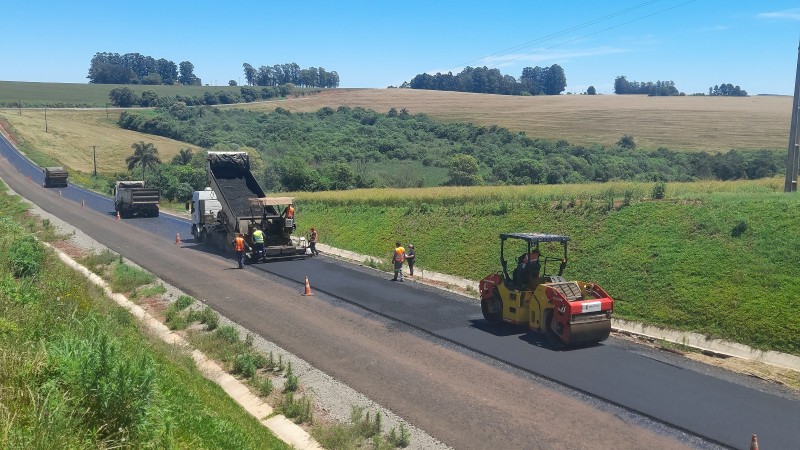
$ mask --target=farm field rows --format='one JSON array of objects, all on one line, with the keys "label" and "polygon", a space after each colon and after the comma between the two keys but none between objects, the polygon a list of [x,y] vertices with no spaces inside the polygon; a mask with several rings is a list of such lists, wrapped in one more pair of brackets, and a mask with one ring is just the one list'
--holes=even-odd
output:
[{"label": "farm field rows", "polygon": [[335,108],[341,105],[371,109],[384,113],[391,108],[406,108],[411,114],[424,113],[436,119],[448,122],[467,122],[487,126],[497,125],[515,131],[523,131],[531,137],[568,141],[580,145],[613,145],[624,135],[632,135],[640,148],[654,150],[662,146],[677,151],[698,151],[723,152],[733,149],[773,149],[787,147],[792,103],[792,97],[772,96],[734,98],[692,96],[674,97],[565,95],[528,97],[401,89],[336,89],[305,97],[288,99],[284,102],[262,102],[235,106],[251,109],[270,111],[279,106],[292,111],[315,111],[325,106]]}]

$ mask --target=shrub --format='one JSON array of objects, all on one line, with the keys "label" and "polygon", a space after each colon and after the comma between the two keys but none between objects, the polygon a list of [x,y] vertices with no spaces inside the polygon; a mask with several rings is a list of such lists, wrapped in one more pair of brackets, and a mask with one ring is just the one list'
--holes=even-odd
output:
[{"label": "shrub", "polygon": [[105,438],[129,440],[129,436],[135,443],[137,435],[143,434],[153,424],[149,422],[149,415],[155,406],[156,386],[156,371],[155,364],[149,356],[141,354],[132,361],[116,341],[101,331],[94,329],[89,339],[83,338],[73,338],[58,342],[54,346],[50,354],[52,359],[51,363],[56,377],[65,390],[71,394],[72,399],[82,405],[86,412],[85,420]]},{"label": "shrub", "polygon": [[269,377],[260,377],[255,381],[255,385],[258,392],[262,397],[267,397],[273,392],[274,388],[272,381]]},{"label": "shrub", "polygon": [[661,199],[665,198],[666,190],[666,183],[662,181],[655,184],[652,190],[651,197],[654,199]]},{"label": "shrub", "polygon": [[205,324],[209,331],[216,329],[219,323],[219,315],[215,312],[209,307],[205,307],[199,315],[199,319],[200,323]]},{"label": "shrub", "polygon": [[233,326],[229,325],[225,325],[218,328],[215,333],[223,340],[229,343],[239,343],[239,334],[237,330]]},{"label": "shrub", "polygon": [[18,278],[30,276],[35,276],[40,270],[44,260],[44,248],[33,236],[27,235],[13,241],[9,247],[8,254],[8,259],[14,276]]},{"label": "shrub", "polygon": [[739,237],[746,231],[748,227],[746,222],[744,221],[739,221],[733,228],[731,231],[731,236],[734,237]]},{"label": "shrub", "polygon": [[246,378],[251,378],[255,376],[257,370],[256,361],[253,353],[247,353],[240,354],[235,357],[233,365],[233,373],[241,375]]},{"label": "shrub", "polygon": [[175,301],[174,305],[177,310],[183,310],[194,303],[195,299],[192,297],[186,295],[182,295]]}]

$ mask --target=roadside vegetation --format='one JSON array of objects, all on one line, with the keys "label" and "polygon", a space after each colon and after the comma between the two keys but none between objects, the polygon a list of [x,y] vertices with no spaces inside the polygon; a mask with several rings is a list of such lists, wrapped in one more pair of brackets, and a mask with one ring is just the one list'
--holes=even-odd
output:
[{"label": "roadside vegetation", "polygon": [[[0,204],[5,216],[0,220],[0,448],[288,448],[197,370],[191,358],[141,334],[134,317],[108,300],[81,276],[63,264],[33,236],[55,238],[51,225],[38,222],[24,213],[25,208],[17,198],[6,194],[3,187]],[[148,279],[130,270],[109,269],[121,289],[134,289]],[[117,255],[102,254],[86,260],[99,273],[105,265],[120,267]]]}]

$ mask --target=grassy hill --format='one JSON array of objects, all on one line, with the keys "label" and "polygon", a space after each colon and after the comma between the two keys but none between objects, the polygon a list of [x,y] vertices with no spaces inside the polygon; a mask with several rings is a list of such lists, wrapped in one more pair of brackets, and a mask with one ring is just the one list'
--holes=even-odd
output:
[{"label": "grassy hill", "polygon": [[572,238],[567,276],[600,283],[617,301],[616,316],[672,328],[695,331],[763,348],[800,354],[800,315],[788,313],[800,307],[800,287],[797,283],[795,264],[800,245],[795,228],[800,218],[800,198],[782,193],[782,179],[754,182],[669,183],[665,200],[651,200],[652,184],[621,183],[509,188],[449,188],[308,193],[297,193],[298,225],[304,233],[311,225],[317,228],[322,243],[370,255],[388,263],[395,241],[416,244],[418,267],[478,280],[500,269],[498,235],[503,232],[541,232],[567,234]]}]

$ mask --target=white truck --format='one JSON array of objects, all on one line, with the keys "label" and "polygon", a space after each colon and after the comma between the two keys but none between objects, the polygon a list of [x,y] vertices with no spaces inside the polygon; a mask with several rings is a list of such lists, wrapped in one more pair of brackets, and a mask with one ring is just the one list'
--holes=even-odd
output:
[{"label": "white truck", "polygon": [[160,190],[157,188],[146,188],[143,181],[117,181],[115,187],[115,210],[121,218],[129,218],[134,216],[143,217],[159,217]]}]

